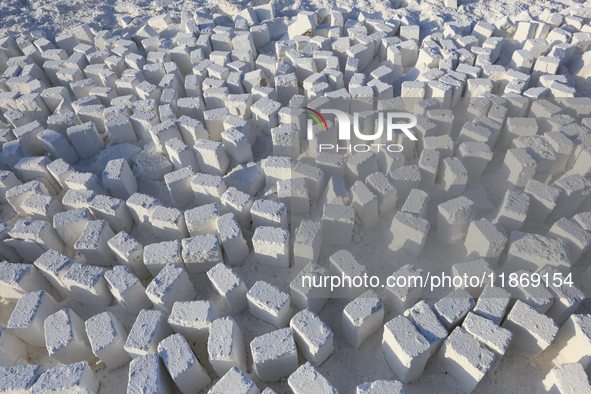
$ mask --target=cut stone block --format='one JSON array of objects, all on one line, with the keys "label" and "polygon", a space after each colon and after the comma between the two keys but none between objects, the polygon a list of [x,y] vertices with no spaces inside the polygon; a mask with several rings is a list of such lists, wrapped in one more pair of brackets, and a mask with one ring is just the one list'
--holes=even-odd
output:
[{"label": "cut stone block", "polygon": [[362,278],[366,273],[366,267],[359,262],[352,253],[346,250],[340,250],[329,257],[329,262],[328,275],[339,277],[340,281],[338,286],[335,285],[331,292],[331,298],[341,298],[352,299],[357,297],[363,293],[365,289],[357,283],[353,283],[355,278]]},{"label": "cut stone block", "polygon": [[[471,261],[461,263],[457,263],[452,266],[452,272],[454,276],[463,278],[461,286],[456,286],[459,288],[467,291],[473,298],[478,298],[485,286],[489,284],[491,285],[495,282],[496,275],[489,263],[483,259]],[[478,278],[478,280],[472,280],[472,278]]]},{"label": "cut stone block", "polygon": [[150,276],[150,272],[144,263],[143,258],[144,250],[142,244],[133,238],[128,234],[124,232],[120,232],[108,241],[109,246],[115,255],[116,259],[118,263],[127,267],[140,279],[146,279]]},{"label": "cut stone block", "polygon": [[161,359],[157,353],[147,354],[147,355],[135,358],[131,362],[129,368],[129,376],[127,386],[127,391],[131,393],[134,392],[149,394],[171,394],[172,390],[169,376]]},{"label": "cut stone block", "polygon": [[64,364],[70,364],[82,361],[95,362],[96,358],[92,351],[85,329],[84,322],[73,310],[66,308],[49,316],[44,322],[45,340],[46,347],[49,355]]},{"label": "cut stone block", "polygon": [[193,169],[189,166],[169,173],[164,175],[164,180],[165,182],[172,200],[175,207],[182,208],[186,207],[193,203],[195,197],[191,185],[194,175]]},{"label": "cut stone block", "polygon": [[470,222],[465,241],[466,252],[468,257],[483,258],[491,263],[496,264],[505,247],[507,240],[506,236],[501,232],[491,222],[484,218]]},{"label": "cut stone block", "polygon": [[439,238],[445,242],[451,243],[460,241],[466,236],[470,223],[474,220],[475,210],[473,201],[463,196],[448,201],[439,205],[438,208],[437,234]]},{"label": "cut stone block", "polygon": [[310,362],[308,362],[301,366],[288,377],[288,385],[294,394],[320,393],[325,394],[337,394],[338,392],[330,382],[323,376],[320,373]]},{"label": "cut stone block", "polygon": [[294,179],[289,179],[277,181],[277,193],[281,202],[286,205],[288,211],[294,214],[307,214],[310,210],[310,198],[307,185],[307,182],[305,178],[298,178]]},{"label": "cut stone block", "polygon": [[456,378],[460,386],[464,392],[469,393],[473,391],[494,363],[495,355],[478,342],[474,337],[469,334],[461,327],[457,327],[444,342],[438,354],[439,360],[443,363],[446,370]]},{"label": "cut stone block", "polygon": [[92,393],[98,392],[99,385],[99,381],[86,360],[82,362],[55,367],[50,369],[43,373],[29,391],[29,393],[36,394],[40,394],[64,392],[70,392],[75,393],[84,392],[84,389],[88,389]]},{"label": "cut stone block", "polygon": [[81,208],[55,214],[53,220],[53,226],[62,240],[63,240],[66,245],[72,248],[81,235],[87,223],[93,218],[90,212],[87,208]]},{"label": "cut stone block", "polygon": [[535,358],[552,343],[559,329],[552,319],[537,311],[522,301],[518,299],[501,326],[511,331],[514,336],[512,343],[519,353],[530,359]]},{"label": "cut stone block", "polygon": [[562,218],[553,224],[547,234],[548,237],[557,238],[566,241],[569,245],[571,263],[576,263],[587,250],[591,243],[591,235],[575,222],[566,218]]},{"label": "cut stone block", "polygon": [[98,219],[104,220],[108,222],[113,231],[118,232],[124,231],[129,233],[131,230],[134,222],[129,210],[124,200],[99,194],[94,198],[90,204],[90,209],[94,216]]},{"label": "cut stone block", "polygon": [[124,346],[127,336],[126,331],[111,312],[104,312],[94,316],[85,322],[86,330],[93,352],[100,360],[104,362],[108,369],[116,369],[132,360],[129,354],[125,351]]},{"label": "cut stone block", "polygon": [[512,339],[513,335],[510,331],[497,325],[492,321],[490,320],[470,312],[464,321],[462,328],[464,329],[495,355],[495,361],[488,371],[494,372],[497,368],[501,360],[508,348]]},{"label": "cut stone block", "polygon": [[0,367],[0,389],[2,393],[28,393],[30,388],[38,379],[44,370],[40,365],[20,365],[16,366],[10,366]]},{"label": "cut stone block", "polygon": [[254,251],[254,253],[260,263],[289,268],[291,264],[290,232],[284,229],[275,227],[264,226],[256,228],[252,239]]},{"label": "cut stone block", "polygon": [[550,238],[536,234],[526,233],[515,231],[511,234],[510,243],[506,263],[508,267],[515,269],[523,269],[535,272],[540,270],[548,266],[557,268],[560,271],[565,273],[569,271],[571,266],[569,247],[567,242],[561,239]]},{"label": "cut stone block", "polygon": [[402,383],[407,383],[417,378],[422,374],[430,355],[430,344],[426,339],[408,319],[403,316],[398,316],[385,324],[382,345],[382,350],[388,363]]},{"label": "cut stone block", "polygon": [[351,241],[355,217],[355,209],[351,206],[346,206],[334,204],[328,204],[323,207],[322,222],[323,242],[333,245],[349,245]]},{"label": "cut stone block", "polygon": [[229,213],[219,217],[216,222],[217,231],[223,247],[226,259],[231,266],[239,263],[248,256],[250,252],[239,225],[233,213]]},{"label": "cut stone block", "polygon": [[107,306],[111,304],[113,299],[104,276],[107,270],[101,267],[84,264],[74,263],[63,277],[63,281],[75,299],[81,303],[102,306]]},{"label": "cut stone block", "polygon": [[217,292],[221,295],[224,300],[232,309],[235,313],[239,313],[246,308],[248,304],[246,296],[247,290],[243,280],[238,276],[236,272],[222,263],[218,263],[217,265],[210,269],[207,273],[208,278],[212,283]]},{"label": "cut stone block", "polygon": [[263,281],[257,281],[246,294],[251,315],[268,323],[273,325],[279,329],[288,325],[293,313],[290,304],[290,299],[289,295],[267,282]]},{"label": "cut stone block", "polygon": [[187,273],[184,269],[168,262],[146,288],[146,294],[157,309],[170,313],[175,302],[180,301],[189,301],[195,299],[197,294]]},{"label": "cut stone block", "polygon": [[261,226],[270,226],[286,228],[288,225],[287,210],[285,204],[271,200],[264,199],[260,200],[255,200],[250,210],[252,221],[252,225],[255,229]]},{"label": "cut stone block", "polygon": [[26,343],[12,333],[8,328],[1,324],[0,325],[0,367],[7,367],[19,364],[27,364],[27,347]]},{"label": "cut stone block", "polygon": [[84,255],[88,264],[103,266],[110,265],[115,256],[108,245],[108,241],[115,236],[115,235],[105,220],[94,220],[88,222],[78,241],[74,244],[74,249]]},{"label": "cut stone block", "polygon": [[182,240],[182,258],[189,273],[201,273],[206,272],[218,263],[223,262],[223,257],[220,245],[219,244],[217,234],[208,234],[204,235],[200,235],[190,238],[186,238]]},{"label": "cut stone block", "polygon": [[209,361],[216,372],[219,376],[223,376],[231,370],[239,367],[242,371],[247,369],[246,361],[244,337],[242,332],[234,320],[230,317],[223,317],[225,318],[216,319],[211,322],[207,345]]},{"label": "cut stone block", "polygon": [[37,267],[41,273],[53,287],[57,289],[62,298],[68,297],[70,293],[63,280],[64,275],[70,268],[73,262],[70,258],[52,249],[51,249],[39,257],[34,263],[35,267]]},{"label": "cut stone block", "polygon": [[543,381],[543,384],[548,393],[554,394],[567,393],[584,393],[591,392],[591,385],[583,367],[580,363],[566,363],[555,367],[550,371]]},{"label": "cut stone block", "polygon": [[152,213],[157,206],[162,204],[155,198],[147,195],[139,193],[135,193],[128,199],[127,199],[126,203],[135,222],[140,226],[145,224],[149,225],[149,221]]},{"label": "cut stone block", "polygon": [[38,270],[36,266],[29,264],[12,263],[4,261],[0,263],[0,291],[4,299],[11,302],[16,302],[23,295],[29,292],[39,290],[51,291],[51,287],[47,280],[44,278],[43,273]]},{"label": "cut stone block", "polygon": [[240,224],[246,228],[250,227],[251,219],[250,210],[254,202],[252,197],[234,187],[230,187],[220,196],[220,201],[222,205],[228,213],[233,213]]},{"label": "cut stone block", "polygon": [[290,283],[290,292],[293,303],[300,309],[310,308],[312,312],[318,313],[325,304],[330,296],[330,287],[324,286],[325,280],[326,269],[313,262],[309,262]]},{"label": "cut stone block", "polygon": [[358,349],[364,339],[371,335],[382,325],[385,312],[382,301],[373,290],[369,290],[348,304],[343,311],[342,322],[343,333],[346,339],[354,348]]},{"label": "cut stone block", "polygon": [[110,160],[102,174],[102,178],[103,186],[109,190],[114,197],[126,200],[138,191],[136,179],[129,166],[129,165],[125,159]]},{"label": "cut stone block", "polygon": [[323,239],[322,234],[322,223],[308,220],[303,220],[297,230],[293,247],[294,261],[294,268],[298,269],[302,269],[310,262],[316,263],[320,254]]},{"label": "cut stone block", "polygon": [[395,250],[402,248],[417,257],[421,252],[427,237],[431,225],[427,220],[407,212],[398,212],[393,219],[390,229],[393,235],[393,240],[389,247],[390,249]]},{"label": "cut stone block", "polygon": [[495,287],[489,284],[488,284],[483,290],[472,312],[487,319],[491,320],[495,324],[500,325],[504,317],[511,298],[511,293],[500,287]]},{"label": "cut stone block", "polygon": [[[539,273],[544,278],[547,273],[549,279],[552,278],[547,288],[554,299],[552,304],[546,312],[547,316],[551,317],[556,323],[560,326],[574,313],[583,301],[585,297],[584,293],[572,284],[562,283],[558,286],[554,278],[562,276],[558,270],[551,268],[546,268]],[[563,278],[564,282],[570,278]]]},{"label": "cut stone block", "polygon": [[[230,392],[238,394],[261,394],[255,383],[250,378],[237,367],[232,367],[208,392],[208,394],[222,394]],[[271,389],[267,388],[263,393],[268,394],[267,389],[274,393]]]},{"label": "cut stone block", "polygon": [[529,198],[527,194],[508,189],[494,215],[493,224],[500,224],[510,233],[513,231],[519,230],[523,225],[528,215],[529,203]]},{"label": "cut stone block", "polygon": [[167,264],[173,264],[183,269],[184,265],[181,253],[181,242],[177,240],[173,241],[167,241],[148,245],[144,248],[143,259],[145,265],[150,272],[155,278]]},{"label": "cut stone block", "polygon": [[152,353],[156,353],[158,344],[165,338],[173,334],[173,331],[167,321],[168,316],[164,312],[156,310],[142,310],[138,315],[129,333],[126,341],[124,347],[128,354],[135,359]]},{"label": "cut stone block", "polygon": [[404,312],[404,316],[411,321],[430,344],[430,354],[434,355],[439,349],[444,340],[448,336],[448,332],[431,308],[425,301],[420,301]]},{"label": "cut stone block", "polygon": [[220,211],[216,203],[211,203],[188,210],[184,212],[185,220],[190,236],[193,237],[200,235],[213,234],[217,233],[216,222],[220,215]]},{"label": "cut stone block", "polygon": [[384,289],[384,303],[391,308],[400,314],[404,313],[407,309],[411,307],[421,298],[422,292],[422,288],[419,284],[421,283],[423,270],[417,268],[410,264],[406,264],[398,270],[393,273],[391,276],[397,278],[397,282],[395,286],[386,286]]},{"label": "cut stone block", "polygon": [[403,385],[401,382],[394,380],[386,381],[388,380],[375,380],[377,381],[365,383],[357,386],[355,394],[403,394]]},{"label": "cut stone block", "polygon": [[448,331],[452,331],[457,326],[461,324],[465,316],[474,308],[475,304],[474,300],[467,291],[460,289],[455,289],[445,297],[438,301],[433,305],[433,309],[441,321]]},{"label": "cut stone block", "polygon": [[176,301],[173,305],[168,321],[170,325],[176,333],[181,334],[189,341],[194,342],[206,342],[211,322],[217,318],[217,313],[211,302],[207,301]]},{"label": "cut stone block", "polygon": [[393,184],[397,189],[397,195],[400,200],[406,201],[407,198],[411,190],[419,187],[421,180],[421,173],[418,165],[411,165],[407,166],[404,166],[387,174]]},{"label": "cut stone block", "polygon": [[105,273],[105,279],[107,282],[111,293],[118,302],[131,314],[136,315],[143,309],[149,309],[153,305],[146,295],[144,287],[138,278],[125,266],[116,266]]},{"label": "cut stone block", "polygon": [[196,393],[202,390],[212,382],[205,370],[198,361],[186,340],[179,334],[174,334],[162,340],[158,346],[158,352],[169,372],[175,384],[183,394],[189,394]]},{"label": "cut stone block", "polygon": [[297,353],[296,345],[290,328],[283,328],[257,337],[250,343],[250,347],[253,359],[253,369],[260,380],[267,382],[273,382],[290,375],[298,368]]},{"label": "cut stone block", "polygon": [[149,221],[152,226],[154,231],[158,237],[164,240],[176,240],[189,237],[184,217],[183,212],[175,208],[167,208],[160,205],[157,205],[152,212]]},{"label": "cut stone block", "polygon": [[45,319],[58,310],[56,301],[46,291],[35,291],[23,295],[17,302],[8,322],[7,327],[11,332],[27,343],[32,346],[45,347],[44,324]]}]

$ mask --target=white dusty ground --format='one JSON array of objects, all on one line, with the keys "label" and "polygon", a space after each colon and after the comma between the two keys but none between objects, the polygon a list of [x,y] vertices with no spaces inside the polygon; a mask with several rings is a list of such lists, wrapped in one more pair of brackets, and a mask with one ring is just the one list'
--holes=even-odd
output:
[{"label": "white dusty ground", "polygon": [[[5,0],[0,3],[0,36],[7,32],[22,32],[40,28],[51,38],[65,31],[72,25],[82,21],[97,29],[120,29],[119,18],[127,16],[135,18],[128,28],[131,32],[143,25],[148,18],[163,12],[171,12],[173,16],[179,16],[180,11],[205,12],[209,9],[231,16],[245,4],[237,3],[166,1],[116,1],[112,2],[72,0],[22,1]],[[394,14],[410,15],[420,20],[421,37],[438,30],[444,23],[454,21],[494,21],[505,15],[515,15],[528,11],[534,16],[546,9],[568,13],[568,8],[586,6],[573,1],[539,1],[534,4],[530,1],[460,1],[458,11],[445,8],[437,1],[406,2],[368,1],[284,1],[274,3],[278,14],[286,22],[300,10],[324,7],[340,7],[349,11],[348,17],[360,11],[371,13],[377,18],[387,19]],[[445,244],[437,239],[435,229],[431,230],[419,259],[402,250],[392,251],[387,248],[392,239],[390,227],[395,211],[382,217],[378,225],[370,229],[355,226],[353,242],[348,248],[367,268],[370,275],[386,276],[408,263],[430,271],[451,274],[451,265],[465,260],[466,250],[463,243]],[[345,342],[341,333],[341,314],[346,301],[332,298],[318,315],[335,332],[335,352],[317,369],[342,393],[353,393],[356,386],[365,382],[398,378],[385,360],[381,348],[383,329],[378,330],[356,350]],[[552,368],[553,346],[533,360],[510,352],[503,358],[498,369],[484,378],[474,393],[539,393],[541,381]],[[454,377],[447,373],[436,357],[432,357],[421,377],[405,386],[405,393],[461,393]],[[288,292],[292,277],[287,270],[260,265],[252,254],[235,268],[249,289],[257,280],[265,280]],[[495,156],[482,177],[470,182],[484,186],[491,203],[497,207],[508,187],[499,173],[504,153],[495,148]],[[92,367],[100,380],[99,394],[125,394],[128,375],[128,364],[112,371],[100,363]],[[119,305],[100,307],[84,305],[70,298],[59,304],[61,308],[70,307],[84,320],[106,310],[112,312],[128,332],[136,319]],[[254,337],[276,330],[273,326],[255,318],[247,310],[232,315],[243,331],[247,346]],[[215,291],[204,274],[192,274],[191,278],[200,300],[212,300],[220,316],[230,315],[231,311]],[[170,196],[164,182],[156,182],[140,177],[138,181],[139,192],[157,197],[165,206],[170,206]],[[79,162],[74,166],[76,170],[100,173],[109,159],[120,155],[106,149],[102,156]],[[261,383],[251,369],[252,357],[247,350],[248,374],[261,390],[268,385],[278,393],[290,393],[285,379],[275,383]],[[60,364],[48,356],[45,349],[29,347],[29,361],[50,368]],[[213,378],[215,374],[207,361],[207,350],[204,345],[194,345],[195,354]],[[12,225],[18,218],[8,203],[0,206],[0,219]],[[155,242],[153,234],[133,228],[131,235],[145,245]],[[5,302],[0,305],[0,324],[6,325],[14,308],[14,304]],[[550,226],[528,221],[521,231],[545,234]],[[262,136],[256,146],[259,159],[269,154],[269,141]],[[328,257],[341,247],[327,246],[323,249],[319,263],[326,267]],[[575,277],[588,265],[591,255],[587,252],[573,269]],[[273,25],[272,35],[278,39],[286,31],[286,24],[278,20]],[[425,296],[430,305],[451,289],[439,289]],[[319,220],[323,208],[316,205],[309,218]],[[584,301],[577,313],[591,313],[591,305]],[[591,211],[591,199],[587,199],[578,212]],[[384,323],[395,317],[395,313],[387,307]],[[436,213],[436,201],[429,205],[430,218]],[[502,57],[505,61],[510,54],[506,52]],[[300,366],[305,361],[299,354]],[[291,227],[296,228],[295,217]],[[455,128],[454,138],[460,129]]]}]

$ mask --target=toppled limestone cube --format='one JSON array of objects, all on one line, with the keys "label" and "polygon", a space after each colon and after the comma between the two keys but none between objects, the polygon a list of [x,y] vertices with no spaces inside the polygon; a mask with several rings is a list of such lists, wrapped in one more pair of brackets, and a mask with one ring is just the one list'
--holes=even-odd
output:
[{"label": "toppled limestone cube", "polygon": [[475,301],[466,290],[456,289],[445,297],[436,302],[433,306],[434,311],[448,331],[452,331],[456,326],[460,325],[465,316],[475,307]]},{"label": "toppled limestone cube", "polygon": [[20,297],[25,294],[32,291],[41,290],[50,291],[51,287],[46,279],[44,278],[43,271],[40,272],[37,267],[31,264],[12,263],[4,261],[0,263],[0,291],[4,299],[13,302],[17,302]]},{"label": "toppled limestone cube", "polygon": [[512,339],[513,335],[510,331],[495,324],[493,321],[470,312],[465,319],[462,328],[464,329],[475,338],[489,350],[493,352],[495,356],[495,360],[489,371],[494,372],[498,366],[501,360],[508,348]]},{"label": "toppled limestone cube", "polygon": [[58,290],[59,294],[64,298],[70,295],[69,291],[63,280],[64,276],[74,262],[66,256],[52,249],[46,252],[37,259],[34,263],[35,267],[37,267],[41,273],[54,288]]},{"label": "toppled limestone cube", "polygon": [[26,364],[27,360],[27,347],[26,343],[12,333],[8,328],[1,324],[0,325],[0,366],[10,366],[18,364]]},{"label": "toppled limestone cube", "polygon": [[28,392],[32,394],[44,394],[62,392],[84,392],[84,389],[88,389],[91,392],[97,392],[99,387],[99,381],[86,361],[55,367],[48,370],[41,375],[37,381]]},{"label": "toppled limestone cube", "polygon": [[430,355],[430,344],[426,339],[406,317],[402,316],[398,316],[385,324],[382,343],[382,347],[386,360],[401,382],[407,383],[417,378],[422,374]]},{"label": "toppled limestone cube", "polygon": [[288,377],[288,385],[294,394],[320,393],[325,394],[337,394],[338,392],[330,382],[323,376],[320,373],[310,362],[308,362],[301,366]]},{"label": "toppled limestone cube", "polygon": [[354,225],[355,215],[355,209],[351,206],[346,206],[334,204],[328,204],[323,207],[322,222],[323,242],[334,245],[347,245],[351,243],[352,234]]},{"label": "toppled limestone cube", "polygon": [[511,299],[511,293],[500,287],[496,287],[488,284],[483,290],[472,312],[487,319],[491,320],[495,324],[500,325],[505,315],[505,313]]},{"label": "toppled limestone cube", "polygon": [[[479,259],[479,260],[457,263],[452,266],[452,273],[458,277],[467,278],[467,280],[462,280],[461,286],[457,286],[458,288],[466,290],[473,298],[478,298],[484,287],[488,284],[493,285],[496,275],[488,262],[483,259]],[[478,280],[474,280],[473,278],[478,278]]]},{"label": "toppled limestone cube", "polygon": [[529,198],[527,194],[508,189],[495,213],[494,217],[493,224],[500,224],[509,232],[515,231],[520,229],[524,223],[527,217],[529,206]]},{"label": "toppled limestone cube", "polygon": [[153,277],[157,276],[164,267],[168,264],[173,264],[179,267],[183,268],[184,266],[181,253],[181,242],[177,240],[172,241],[167,241],[148,245],[144,248],[143,259],[145,265]]},{"label": "toppled limestone cube", "polygon": [[44,322],[46,318],[57,311],[57,305],[52,296],[44,291],[35,291],[23,295],[17,302],[6,327],[14,334],[24,341],[33,346],[41,347],[45,347],[44,326]]},{"label": "toppled limestone cube", "polygon": [[49,355],[63,364],[70,364],[86,360],[92,363],[96,361],[96,358],[92,351],[85,329],[84,321],[73,311],[68,307],[47,317],[44,322],[45,344]]},{"label": "toppled limestone cube", "polygon": [[118,263],[128,268],[140,279],[146,279],[150,276],[150,272],[144,263],[143,258],[144,249],[141,243],[140,243],[125,232],[120,232],[108,241],[108,245],[113,252]]},{"label": "toppled limestone cube", "polygon": [[223,247],[226,259],[230,265],[234,265],[240,262],[249,255],[250,252],[239,225],[233,213],[228,213],[219,217],[216,222],[217,231]]},{"label": "toppled limestone cube", "polygon": [[566,218],[562,218],[553,224],[547,234],[548,237],[562,239],[569,244],[571,263],[576,263],[586,251],[591,244],[591,235],[575,222]]},{"label": "toppled limestone cube", "polygon": [[342,327],[343,333],[346,339],[354,348],[358,349],[363,340],[375,332],[382,324],[385,312],[382,301],[373,290],[369,290],[348,304],[344,309],[342,317]]},{"label": "toppled limestone cube", "polygon": [[108,223],[104,220],[94,220],[88,222],[78,241],[74,244],[74,249],[82,254],[86,259],[87,263],[95,265],[104,266],[110,265],[115,256],[108,245],[108,241],[115,236]]},{"label": "toppled limestone cube", "polygon": [[82,303],[87,303],[92,305],[107,306],[111,304],[113,299],[104,276],[107,270],[101,267],[84,264],[74,263],[67,272],[63,275],[63,282],[76,300]]},{"label": "toppled limestone cube", "polygon": [[[238,394],[261,394],[255,383],[243,372],[238,367],[232,367],[222,377],[208,392],[208,394],[222,394],[230,392]],[[264,392],[268,394],[267,391]]]},{"label": "toppled limestone cube", "polygon": [[236,322],[230,317],[223,317],[225,318],[216,319],[211,322],[207,344],[208,354],[208,358],[212,366],[218,375],[223,376],[230,370],[237,367],[246,370],[246,360],[244,338],[243,334]]},{"label": "toppled limestone cube", "polygon": [[114,298],[130,313],[136,315],[143,309],[149,309],[153,305],[146,295],[144,286],[136,276],[125,266],[116,266],[105,273],[105,279],[108,283],[109,289]]},{"label": "toppled limestone cube", "polygon": [[146,288],[146,294],[157,309],[167,312],[171,311],[175,302],[180,301],[189,301],[195,299],[197,294],[187,273],[184,269],[168,262]]},{"label": "toppled limestone cube", "polygon": [[419,217],[411,213],[405,212],[398,212],[393,219],[390,229],[393,235],[393,240],[389,247],[390,249],[395,250],[403,248],[416,257],[420,254],[425,242],[431,225],[427,220]]},{"label": "toppled limestone cube", "polygon": [[257,337],[250,343],[250,347],[253,359],[253,367],[256,374],[260,380],[267,382],[273,382],[290,375],[298,368],[297,352],[295,342],[290,328],[283,328]]},{"label": "toppled limestone cube", "polygon": [[263,227],[256,227],[252,240],[255,255],[260,263],[289,268],[291,264],[290,234],[288,230],[276,227],[262,226]]},{"label": "toppled limestone cube", "polygon": [[386,381],[388,380],[376,380],[376,381],[365,383],[357,386],[356,390],[356,394],[403,394],[403,385],[401,382],[394,380]]},{"label": "toppled limestone cube", "polygon": [[181,392],[186,394],[199,392],[212,382],[205,370],[198,361],[186,340],[179,334],[174,334],[162,340],[158,346],[158,352],[169,372],[174,382]]},{"label": "toppled limestone cube", "polygon": [[505,247],[507,240],[506,236],[501,232],[491,222],[484,218],[470,222],[465,240],[466,253],[468,257],[482,258],[492,263],[497,263],[500,256]]},{"label": "toppled limestone cube", "polygon": [[297,230],[293,247],[294,261],[293,267],[297,269],[302,269],[310,262],[317,263],[320,253],[323,239],[322,232],[322,223],[308,220],[303,220]]},{"label": "toppled limestone cube", "polygon": [[115,369],[131,361],[131,358],[124,348],[124,345],[127,338],[127,334],[125,330],[112,313],[107,311],[92,317],[85,322],[86,330],[93,352],[100,360],[104,362],[108,369]]},{"label": "toppled limestone cube", "polygon": [[157,236],[164,240],[177,240],[183,238],[187,238],[189,234],[186,225],[183,212],[175,208],[167,208],[160,205],[157,205],[152,212],[149,219],[150,224],[153,226],[153,230]]},{"label": "toppled limestone cube", "polygon": [[588,355],[591,342],[588,329],[591,323],[591,316],[588,314],[573,314],[567,320],[557,333],[554,341],[556,349],[555,358],[552,360],[555,366],[562,363],[569,363],[578,362],[586,369],[588,369],[590,362]]},{"label": "toppled limestone cube", "polygon": [[473,391],[494,363],[495,355],[481,344],[462,327],[457,327],[444,342],[438,354],[438,358],[444,365],[446,370],[456,378],[460,386],[464,392],[469,393]]},{"label": "toppled limestone cube", "polygon": [[139,357],[147,355],[151,353],[156,353],[158,344],[165,338],[173,334],[173,330],[167,322],[167,316],[164,312],[156,310],[142,310],[138,315],[128,335],[124,348],[131,357],[135,359]]},{"label": "toppled limestone cube", "polygon": [[507,266],[517,269],[525,269],[533,272],[538,271],[548,266],[554,267],[563,272],[569,271],[571,266],[569,247],[568,243],[561,239],[549,238],[541,235],[514,231],[509,240],[510,244],[506,262]]},{"label": "toppled limestone cube", "polygon": [[129,365],[129,376],[127,386],[128,392],[139,392],[149,394],[171,394],[172,390],[169,376],[161,359],[157,353],[147,354],[147,355],[134,358]]},{"label": "toppled limestone cube", "polygon": [[517,300],[515,304],[504,321],[501,326],[511,331],[514,336],[512,343],[513,347],[517,349],[519,353],[530,359],[535,358],[552,343],[559,329],[552,319],[546,316],[520,300]]},{"label": "toppled limestone cube", "polygon": [[573,393],[582,393],[591,392],[591,385],[583,367],[580,363],[566,363],[555,367],[548,373],[543,381],[544,388],[550,393],[555,394],[572,392]]},{"label": "toppled limestone cube", "polygon": [[463,196],[448,201],[439,205],[438,208],[437,235],[443,241],[451,243],[461,241],[466,235],[470,224],[474,218],[475,214],[475,210],[473,201]]},{"label": "toppled limestone cube", "polygon": [[246,294],[251,315],[260,319],[279,328],[287,326],[292,315],[292,310],[290,304],[290,299],[289,295],[267,282],[263,281],[257,281]]},{"label": "toppled limestone cube", "polygon": [[18,365],[14,366],[10,366],[0,367],[0,392],[5,393],[27,393],[31,387],[37,380],[44,370],[40,365]]},{"label": "toppled limestone cube", "polygon": [[207,301],[176,301],[173,305],[168,321],[170,325],[176,333],[181,334],[188,340],[194,342],[204,342],[207,338],[211,322],[217,318],[217,313],[211,302]]},{"label": "toppled limestone cube", "polygon": [[246,296],[247,290],[243,280],[236,274],[236,272],[222,263],[219,263],[207,272],[208,277],[216,290],[222,297],[227,304],[237,313],[241,312],[248,305]]},{"label": "toppled limestone cube", "polygon": [[448,336],[448,332],[431,308],[425,301],[420,301],[404,312],[404,316],[411,321],[430,344],[430,354],[434,355],[439,349],[444,340]]},{"label": "toppled limestone cube", "polygon": [[213,234],[217,233],[216,222],[220,215],[220,211],[216,203],[212,203],[189,209],[184,212],[185,220],[190,236],[193,237],[200,235]]},{"label": "toppled limestone cube", "polygon": [[406,264],[392,274],[392,277],[401,278],[396,280],[395,286],[386,286],[384,289],[384,303],[396,311],[401,314],[417,302],[421,298],[422,292],[422,288],[419,284],[421,283],[423,270],[414,266],[411,264]]}]

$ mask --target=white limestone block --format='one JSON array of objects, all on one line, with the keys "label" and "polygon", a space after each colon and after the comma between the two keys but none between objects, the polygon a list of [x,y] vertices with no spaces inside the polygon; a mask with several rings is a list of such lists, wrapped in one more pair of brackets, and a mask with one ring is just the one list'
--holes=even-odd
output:
[{"label": "white limestone block", "polygon": [[123,327],[112,313],[107,311],[96,315],[85,321],[86,331],[93,353],[106,365],[108,369],[116,369],[132,360],[123,347],[127,338],[127,333]]},{"label": "white limestone block", "polygon": [[248,303],[246,298],[247,290],[243,280],[238,276],[236,272],[222,263],[218,263],[217,265],[210,269],[207,273],[208,278],[212,283],[217,292],[221,295],[224,300],[233,310],[237,314],[247,307]]},{"label": "white limestone block", "polygon": [[107,306],[111,304],[113,299],[104,276],[107,270],[105,268],[86,264],[74,263],[67,272],[63,275],[63,281],[73,297],[78,301],[84,304],[88,304],[102,306]]},{"label": "white limestone block", "polygon": [[165,338],[173,334],[173,330],[167,322],[167,314],[158,310],[142,310],[138,315],[128,335],[124,348],[131,357],[135,359],[149,354],[156,353],[158,344]]},{"label": "white limestone block", "polygon": [[108,283],[109,289],[114,298],[130,313],[134,315],[138,314],[143,309],[149,309],[153,305],[146,295],[144,286],[136,276],[132,273],[128,267],[124,266],[116,266],[105,273],[105,279]]},{"label": "white limestone block", "polygon": [[45,343],[49,356],[56,359],[63,364],[71,364],[76,362],[85,361],[92,363],[96,362],[96,358],[92,351],[85,329],[84,321],[73,311],[69,308],[65,308],[47,317],[44,323]]},{"label": "white limestone block", "polygon": [[253,359],[253,369],[260,380],[267,382],[273,382],[290,375],[298,368],[297,353],[296,345],[290,328],[283,328],[257,337],[250,342],[250,347]]},{"label": "white limestone block", "polygon": [[56,302],[50,294],[42,290],[25,294],[17,302],[6,327],[14,334],[27,343],[32,346],[45,347],[44,326],[44,322],[47,317],[56,312],[58,308]]},{"label": "white limestone block", "polygon": [[175,302],[180,301],[189,301],[195,299],[197,294],[187,273],[184,269],[172,263],[167,263],[146,288],[146,294],[153,304],[155,308],[169,313],[172,309]]},{"label": "white limestone block", "polygon": [[221,318],[213,320],[210,325],[208,343],[207,341],[208,358],[213,368],[219,376],[223,376],[233,369],[247,370],[244,337],[241,330],[234,320],[230,317]]}]

